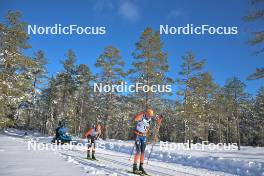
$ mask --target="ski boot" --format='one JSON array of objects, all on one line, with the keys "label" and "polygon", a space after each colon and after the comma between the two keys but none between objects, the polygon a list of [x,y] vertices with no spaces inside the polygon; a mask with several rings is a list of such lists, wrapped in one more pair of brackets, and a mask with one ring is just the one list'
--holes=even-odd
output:
[{"label": "ski boot", "polygon": [[96,160],[95,155],[94,156],[95,152],[96,151],[92,151],[92,159],[95,160]]},{"label": "ski boot", "polygon": [[90,151],[88,149],[87,154],[87,159],[90,159]]},{"label": "ski boot", "polygon": [[142,173],[138,170],[137,165],[138,164],[133,164],[133,173],[135,174],[139,174]]},{"label": "ski boot", "polygon": [[141,174],[142,175],[148,175],[144,169],[143,167],[143,163],[141,163],[140,162],[139,171]]}]

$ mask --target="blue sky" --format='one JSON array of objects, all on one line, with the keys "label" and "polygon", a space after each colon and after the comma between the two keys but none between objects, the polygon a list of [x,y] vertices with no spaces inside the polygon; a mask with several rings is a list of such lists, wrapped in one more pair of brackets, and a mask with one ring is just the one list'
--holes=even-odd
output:
[{"label": "blue sky", "polygon": [[93,73],[99,72],[94,65],[97,58],[102,53],[105,46],[112,45],[117,47],[121,50],[121,54],[129,67],[133,59],[131,55],[135,48],[135,44],[146,27],[150,26],[156,30],[159,30],[159,25],[184,26],[188,23],[198,25],[206,24],[214,26],[237,26],[239,30],[239,35],[227,35],[223,36],[211,35],[205,35],[201,36],[197,35],[162,35],[162,40],[164,44],[164,51],[168,52],[170,69],[169,76],[176,79],[178,76],[179,67],[182,62],[181,58],[188,50],[192,50],[196,55],[198,59],[206,59],[207,62],[204,70],[209,72],[213,75],[215,82],[223,86],[226,80],[233,76],[239,77],[247,86],[246,90],[254,95],[260,86],[264,86],[264,80],[247,81],[246,77],[252,73],[256,67],[264,66],[264,55],[254,56],[252,53],[258,48],[247,45],[247,41],[250,37],[249,30],[260,26],[255,23],[245,23],[242,18],[246,14],[252,9],[250,5],[247,1],[235,0],[225,0],[219,1],[203,0],[199,1],[195,0],[187,0],[183,1],[177,0],[157,0],[153,1],[149,0],[100,0],[96,1],[88,0],[84,1],[78,0],[57,1],[51,0],[40,1],[32,0],[23,1],[17,0],[0,0],[0,11],[1,21],[8,10],[17,10],[22,12],[23,18],[28,24],[44,26],[51,26],[57,23],[64,25],[76,24],[80,26],[106,26],[107,34],[98,36],[94,35],[31,35],[29,42],[33,47],[25,53],[30,55],[40,49],[44,51],[48,60],[48,70],[50,75],[62,70],[60,60],[65,58],[64,54],[70,48],[74,50],[78,59],[77,64],[83,63],[88,65]]}]

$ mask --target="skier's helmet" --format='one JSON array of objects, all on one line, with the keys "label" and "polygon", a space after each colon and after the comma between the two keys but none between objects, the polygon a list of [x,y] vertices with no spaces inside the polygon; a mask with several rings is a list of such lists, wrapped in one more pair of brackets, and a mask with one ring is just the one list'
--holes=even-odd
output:
[{"label": "skier's helmet", "polygon": [[154,111],[150,108],[148,109],[147,110],[147,114],[150,118],[151,117],[154,115]]}]

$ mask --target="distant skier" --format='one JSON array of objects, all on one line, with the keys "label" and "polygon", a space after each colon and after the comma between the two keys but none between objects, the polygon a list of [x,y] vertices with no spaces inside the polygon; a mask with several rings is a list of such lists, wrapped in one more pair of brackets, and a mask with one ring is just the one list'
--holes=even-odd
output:
[{"label": "distant skier", "polygon": [[62,144],[67,143],[69,143],[72,139],[70,135],[69,136],[67,132],[70,130],[67,128],[66,127],[65,122],[62,122],[60,121],[57,128],[55,129],[55,133],[56,133],[54,138],[52,139],[52,143]]},{"label": "distant skier", "polygon": [[88,129],[88,130],[84,135],[84,137],[88,139],[87,157],[88,160],[90,157],[90,153],[92,149],[92,159],[95,160],[96,160],[95,155],[95,150],[96,146],[95,142],[97,138],[101,135],[101,126],[98,124],[97,126],[93,125],[92,124],[92,128]]},{"label": "distant skier", "polygon": [[[150,122],[152,121],[156,121],[156,124],[160,126],[162,118],[164,117],[160,116],[153,118],[154,114],[154,111],[151,109],[147,109],[147,111],[146,112],[142,112],[138,114],[134,117],[134,121],[136,122],[135,130],[134,128],[135,139],[136,153],[134,157],[133,172],[133,173],[138,174],[142,174],[147,175],[143,167],[145,156],[145,150],[147,141],[146,136],[148,131],[150,127]],[[139,168],[139,170],[137,166],[138,163],[140,163]]]},{"label": "distant skier", "polygon": [[60,120],[58,126],[55,130],[55,141],[57,141],[58,140],[60,135],[59,132],[62,127],[63,127],[63,124]]}]

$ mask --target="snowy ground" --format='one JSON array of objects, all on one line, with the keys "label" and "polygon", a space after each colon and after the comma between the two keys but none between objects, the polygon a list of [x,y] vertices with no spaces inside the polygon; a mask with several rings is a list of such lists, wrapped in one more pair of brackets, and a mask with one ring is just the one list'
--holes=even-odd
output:
[{"label": "snowy ground", "polygon": [[[92,161],[85,159],[86,153],[83,147],[74,146],[71,150],[69,148],[57,150],[31,151],[28,150],[29,141],[33,142],[37,141],[38,144],[49,144],[52,137],[40,135],[39,133],[28,132],[27,136],[24,135],[24,131],[13,129],[5,129],[0,136],[0,175],[88,175],[133,175],[126,172],[132,168],[132,161],[129,161],[130,152],[133,145],[133,141],[120,141],[114,140],[104,141],[100,141],[96,156],[99,161]],[[150,161],[145,166],[145,170],[152,175],[169,175],[173,176],[190,175],[202,176],[221,175],[249,175],[264,176],[264,148],[242,147],[241,151],[201,150],[194,149],[192,150],[160,150],[159,145],[155,145]],[[76,139],[80,143],[85,143],[86,140]],[[151,148],[147,148],[147,156],[150,149]]]}]

